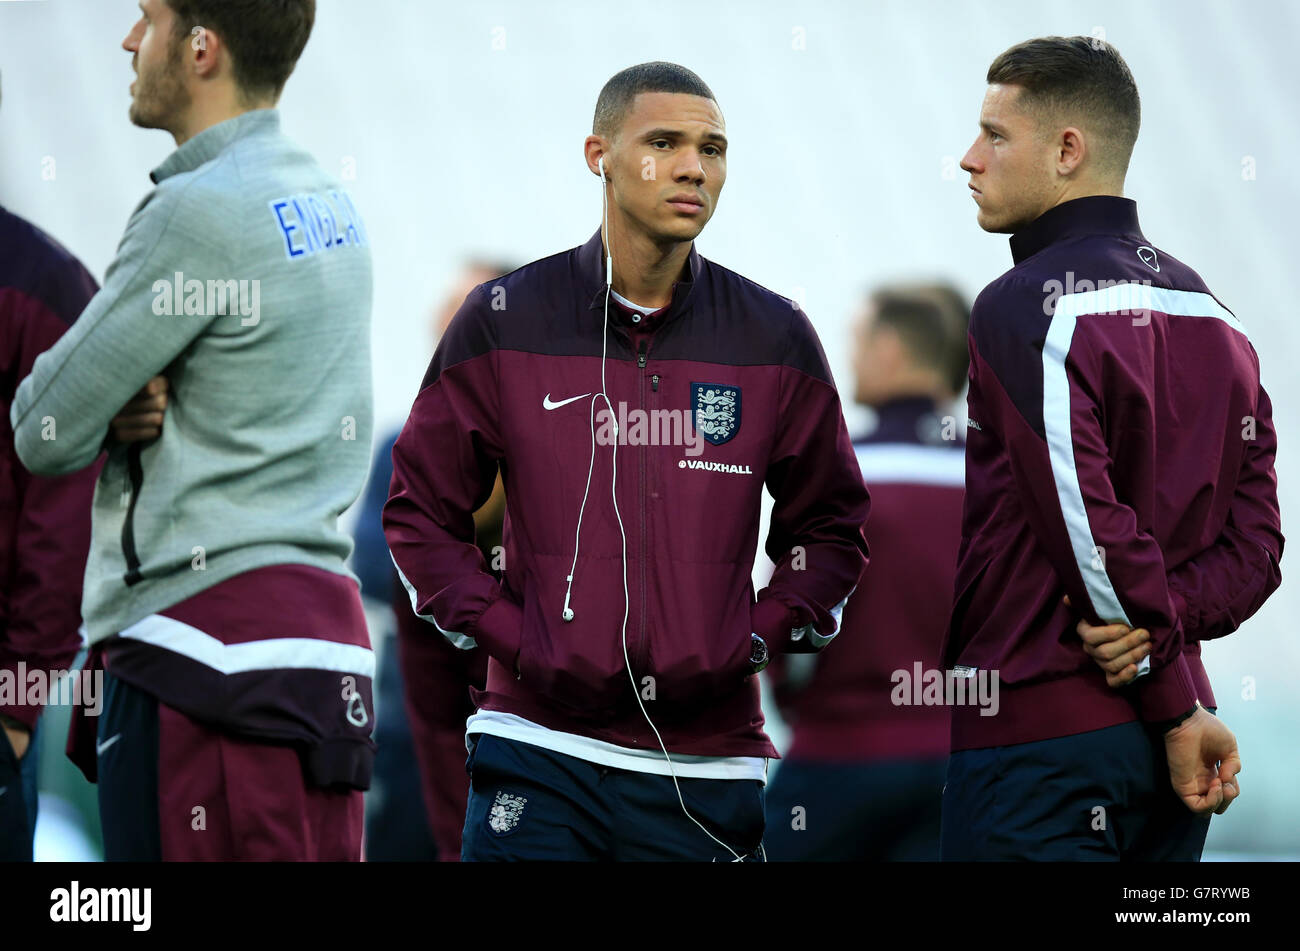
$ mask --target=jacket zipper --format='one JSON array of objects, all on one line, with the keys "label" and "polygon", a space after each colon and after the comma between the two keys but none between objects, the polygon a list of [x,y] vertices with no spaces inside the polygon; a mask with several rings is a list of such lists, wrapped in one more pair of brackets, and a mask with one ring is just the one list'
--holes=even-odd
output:
[{"label": "jacket zipper", "polygon": [[[641,599],[640,636],[634,656],[637,670],[644,671],[648,652],[648,634],[646,630],[647,610],[647,570],[646,566],[647,552],[646,445],[642,444],[638,451],[640,475],[639,493],[640,513],[640,595]],[[646,409],[645,388],[648,342],[643,339],[638,346],[637,366],[639,370],[638,391],[640,408],[644,414]]]},{"label": "jacket zipper", "polygon": [[130,501],[121,532],[121,544],[128,571],[124,574],[124,581],[127,586],[132,586],[143,580],[135,542],[134,525],[134,515],[143,479],[143,472],[141,460],[141,443],[135,443],[128,447],[128,473],[131,490]]}]

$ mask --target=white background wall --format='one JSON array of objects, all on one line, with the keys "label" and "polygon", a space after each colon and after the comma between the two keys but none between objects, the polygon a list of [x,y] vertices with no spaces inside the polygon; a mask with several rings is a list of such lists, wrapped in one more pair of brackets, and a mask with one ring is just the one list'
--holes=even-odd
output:
[{"label": "white background wall", "polygon": [[[598,226],[599,191],[580,156],[598,89],[620,67],[651,59],[671,59],[697,70],[716,92],[729,125],[729,178],[717,214],[699,242],[702,253],[804,303],[822,335],[842,390],[848,386],[847,321],[863,288],[899,276],[949,276],[971,295],[1011,264],[1004,238],[980,232],[958,161],[973,138],[988,62],[1006,46],[1038,34],[1104,34],[1127,58],[1143,94],[1143,126],[1128,182],[1149,239],[1197,268],[1213,290],[1249,326],[1275,406],[1284,532],[1300,504],[1296,439],[1300,402],[1295,304],[1297,188],[1300,2],[1101,2],[1050,0],[748,3],[428,2],[424,0],[319,0],[317,29],[281,104],[286,130],[350,183],[373,239],[376,271],[374,354],[379,431],[401,423],[432,351],[428,313],[465,253],[482,252],[528,260],[583,242]],[[56,235],[101,278],[132,209],[149,187],[147,172],[173,150],[170,138],[128,124],[130,58],[119,45],[136,17],[133,0],[0,0],[0,202]],[[1242,801],[1212,827],[1211,844],[1223,849],[1300,850],[1297,755],[1300,585],[1289,580],[1245,630],[1205,651],[1225,717],[1238,733],[1246,764]],[[1255,678],[1256,700],[1242,699],[1242,678]]]}]

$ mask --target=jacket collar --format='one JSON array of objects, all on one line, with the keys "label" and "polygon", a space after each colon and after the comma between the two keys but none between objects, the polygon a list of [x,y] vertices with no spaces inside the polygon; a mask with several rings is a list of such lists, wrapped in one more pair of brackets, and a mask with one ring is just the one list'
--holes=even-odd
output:
[{"label": "jacket collar", "polygon": [[[603,309],[605,298],[605,254],[600,228],[589,241],[578,250],[578,266],[585,293],[590,295],[589,309]],[[655,313],[650,319],[656,324],[664,323],[687,309],[698,278],[703,266],[703,260],[693,242],[687,261],[688,276],[674,283],[672,301],[666,308]],[[632,312],[618,306],[611,295],[611,313],[619,315],[625,323]]]},{"label": "jacket collar", "polygon": [[1116,196],[1090,196],[1067,201],[1050,209],[1010,238],[1013,260],[1017,264],[1051,245],[1066,238],[1086,234],[1126,234],[1137,238],[1144,243],[1137,216],[1136,204],[1133,200]]},{"label": "jacket collar", "polygon": [[279,111],[275,109],[260,109],[247,112],[209,127],[193,137],[178,148],[160,165],[149,174],[155,185],[172,176],[193,170],[215,158],[237,139],[256,134],[266,134],[278,132],[280,127]]}]

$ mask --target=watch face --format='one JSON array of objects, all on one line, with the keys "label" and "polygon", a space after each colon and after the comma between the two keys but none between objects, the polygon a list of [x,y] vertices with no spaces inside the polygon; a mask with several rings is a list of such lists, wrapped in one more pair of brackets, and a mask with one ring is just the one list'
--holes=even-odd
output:
[{"label": "watch face", "polygon": [[750,660],[752,665],[761,670],[767,663],[769,659],[769,652],[766,644],[761,637],[753,634],[751,644],[751,651]]}]

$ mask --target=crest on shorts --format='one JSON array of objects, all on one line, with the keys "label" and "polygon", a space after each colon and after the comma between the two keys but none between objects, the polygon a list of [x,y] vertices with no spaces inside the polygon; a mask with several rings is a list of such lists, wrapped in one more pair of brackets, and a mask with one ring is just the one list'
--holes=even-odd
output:
[{"label": "crest on shorts", "polygon": [[490,829],[499,836],[511,831],[518,825],[527,802],[526,797],[512,795],[503,791],[498,791],[492,806],[489,811],[487,821]]},{"label": "crest on shorts", "polygon": [[720,445],[732,439],[739,429],[741,418],[741,387],[720,384],[691,382],[691,396],[694,425],[697,431],[712,445]]}]

